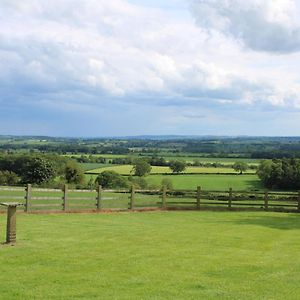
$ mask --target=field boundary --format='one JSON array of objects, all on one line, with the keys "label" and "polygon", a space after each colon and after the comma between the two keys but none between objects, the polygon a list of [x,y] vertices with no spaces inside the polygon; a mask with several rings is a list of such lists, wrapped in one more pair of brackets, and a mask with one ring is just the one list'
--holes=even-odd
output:
[{"label": "field boundary", "polygon": [[23,205],[17,209],[28,213],[47,212],[97,212],[155,210],[229,210],[233,211],[250,210],[300,212],[300,191],[295,192],[249,191],[235,191],[231,188],[226,191],[203,190],[199,185],[196,190],[169,190],[165,187],[158,190],[145,190],[137,189],[133,186],[129,189],[103,189],[100,185],[94,190],[88,190],[70,189],[65,184],[62,189],[48,189],[32,187],[29,183],[26,187],[0,187],[0,202],[18,202]]}]

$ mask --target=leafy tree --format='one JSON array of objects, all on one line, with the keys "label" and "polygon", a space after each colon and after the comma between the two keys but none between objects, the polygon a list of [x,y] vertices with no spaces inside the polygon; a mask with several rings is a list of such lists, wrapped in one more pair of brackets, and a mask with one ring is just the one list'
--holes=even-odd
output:
[{"label": "leafy tree", "polygon": [[186,162],[178,160],[172,160],[174,161],[170,161],[169,166],[173,173],[179,173],[183,172],[186,168]]},{"label": "leafy tree", "polygon": [[259,177],[262,181],[266,187],[272,188],[289,189],[300,189],[300,159],[292,159],[283,159],[265,160],[261,162],[258,168],[257,173]]},{"label": "leafy tree", "polygon": [[45,158],[41,157],[33,157],[33,158],[27,161],[24,167],[23,174],[21,175],[22,177],[22,182],[27,183],[37,184],[41,184],[47,182],[48,182],[54,178],[56,174],[56,171],[53,163]]},{"label": "leafy tree", "polygon": [[70,161],[66,164],[65,171],[65,178],[67,182],[67,183],[76,184],[82,184],[84,181],[84,174],[82,170],[78,164],[74,161]]},{"label": "leafy tree", "polygon": [[128,181],[123,177],[121,175],[114,171],[110,171],[106,170],[108,171],[103,171],[103,172],[99,174],[95,181],[96,184],[100,185],[104,188],[124,188],[128,187]]},{"label": "leafy tree", "polygon": [[142,159],[137,159],[136,161],[135,159],[134,165],[132,170],[134,174],[134,175],[139,176],[145,176],[151,172],[151,165],[146,161]]},{"label": "leafy tree", "polygon": [[240,172],[240,174],[244,174],[242,173],[244,172],[249,168],[247,163],[243,162],[235,162],[232,167],[235,171]]}]

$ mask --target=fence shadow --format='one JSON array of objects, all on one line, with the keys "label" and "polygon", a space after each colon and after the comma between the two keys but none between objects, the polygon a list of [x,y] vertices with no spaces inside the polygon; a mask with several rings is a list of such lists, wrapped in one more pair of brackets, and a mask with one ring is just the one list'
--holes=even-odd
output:
[{"label": "fence shadow", "polygon": [[260,216],[244,216],[243,218],[233,221],[235,224],[242,225],[253,225],[266,227],[274,229],[287,230],[300,230],[300,214],[290,214],[286,213],[288,214],[277,216],[266,216],[268,215]]}]

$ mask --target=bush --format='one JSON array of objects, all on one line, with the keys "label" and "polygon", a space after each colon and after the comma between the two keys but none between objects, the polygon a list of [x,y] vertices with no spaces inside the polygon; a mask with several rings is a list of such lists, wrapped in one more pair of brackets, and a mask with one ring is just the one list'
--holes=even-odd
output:
[{"label": "bush", "polygon": [[99,174],[95,181],[96,184],[100,185],[104,188],[127,188],[128,186],[128,180],[116,172],[114,171],[103,171],[103,172]]},{"label": "bush", "polygon": [[0,185],[15,185],[19,183],[20,181],[20,177],[16,176],[18,175],[13,172],[7,171],[0,171]]},{"label": "bush", "polygon": [[135,188],[140,189],[147,189],[148,185],[147,181],[142,177],[136,177],[130,176],[128,179],[129,182],[133,185],[134,185]]}]

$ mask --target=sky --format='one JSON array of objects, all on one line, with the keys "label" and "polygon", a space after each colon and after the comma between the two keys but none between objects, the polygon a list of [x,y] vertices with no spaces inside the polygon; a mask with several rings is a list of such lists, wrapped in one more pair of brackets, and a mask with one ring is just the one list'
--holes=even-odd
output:
[{"label": "sky", "polygon": [[0,0],[0,135],[35,135],[96,137],[107,136],[159,135],[231,135],[300,136],[300,0],[294,0],[66,0]]}]

